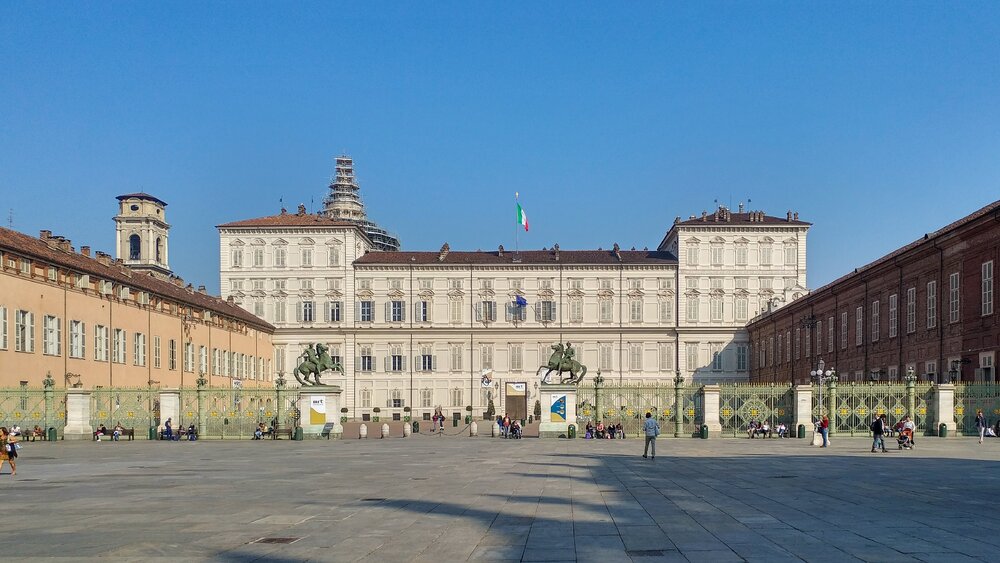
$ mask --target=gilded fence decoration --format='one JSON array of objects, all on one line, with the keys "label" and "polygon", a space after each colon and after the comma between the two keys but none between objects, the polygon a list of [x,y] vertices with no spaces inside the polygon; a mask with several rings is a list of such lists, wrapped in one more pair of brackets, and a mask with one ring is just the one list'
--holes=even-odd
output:
[{"label": "gilded fence decoration", "polygon": [[955,384],[955,405],[954,410],[958,435],[978,435],[975,425],[976,411],[982,409],[989,425],[994,426],[1000,421],[1000,385],[992,382],[975,383]]},{"label": "gilded fence decoration", "polygon": [[772,428],[782,421],[791,428],[793,420],[794,397],[792,385],[786,384],[734,384],[722,386],[720,390],[720,419],[723,436],[745,436],[747,428],[751,422],[761,423],[767,421]]},{"label": "gilded fence decoration", "polygon": [[646,412],[651,413],[660,423],[662,432],[667,435],[673,435],[678,414],[682,417],[682,435],[692,435],[695,431],[695,420],[701,399],[698,386],[681,385],[680,392],[682,403],[679,414],[676,408],[677,400],[677,389],[676,385],[636,384],[620,385],[582,386],[578,389],[577,402],[577,415],[581,436],[587,423],[621,424],[627,437],[636,437],[640,435]]},{"label": "gilded fence decoration", "polygon": [[[831,434],[841,434],[853,436],[870,436],[870,426],[875,416],[885,414],[888,425],[893,426],[906,416],[911,414],[919,434],[924,434],[931,430],[933,415],[932,409],[934,389],[932,383],[900,382],[857,382],[839,383],[835,381],[825,385],[823,400],[825,404],[824,412],[830,416],[831,424]],[[813,419],[818,420],[820,411],[819,407],[818,388],[813,393]]]},{"label": "gilded fence decoration", "polygon": [[155,427],[159,419],[159,389],[148,387],[130,388],[102,388],[93,390],[90,397],[91,403],[91,426],[96,428],[103,424],[109,429],[119,423],[125,428],[135,428],[137,436],[146,434],[149,427]]},{"label": "gilded fence decoration", "polygon": [[39,389],[17,388],[9,388],[0,390],[0,426],[11,427],[17,425],[24,431],[32,430],[36,425],[45,428],[53,425],[60,428],[64,425],[63,420],[46,421],[45,391]]}]

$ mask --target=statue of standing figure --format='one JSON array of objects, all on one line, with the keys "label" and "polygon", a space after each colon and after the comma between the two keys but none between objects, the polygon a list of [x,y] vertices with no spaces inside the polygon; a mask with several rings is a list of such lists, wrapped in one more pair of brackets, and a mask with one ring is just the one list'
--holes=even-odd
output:
[{"label": "statue of standing figure", "polygon": [[[542,384],[551,384],[554,382],[549,381],[549,376],[554,371],[558,373],[559,379],[558,383],[563,384],[579,384],[586,374],[587,368],[578,361],[574,359],[575,353],[571,343],[567,342],[564,348],[562,343],[553,344],[550,348],[554,351],[548,361],[547,365],[541,367],[539,371],[546,370],[542,377]],[[567,372],[571,375],[563,379],[562,374]]]},{"label": "statue of standing figure", "polygon": [[[324,385],[320,380],[320,375],[326,370],[343,371],[341,364],[333,360],[328,352],[328,348],[322,343],[313,344],[308,344],[300,358],[302,361],[292,373],[301,386],[320,386]],[[310,376],[313,376],[313,381],[310,381]]]}]

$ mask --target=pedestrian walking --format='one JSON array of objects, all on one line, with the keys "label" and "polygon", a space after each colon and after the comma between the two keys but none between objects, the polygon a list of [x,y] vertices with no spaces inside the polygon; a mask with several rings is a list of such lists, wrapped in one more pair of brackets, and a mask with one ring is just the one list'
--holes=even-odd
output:
[{"label": "pedestrian walking", "polygon": [[12,471],[11,476],[16,475],[16,471],[17,445],[16,447],[17,438],[9,434],[6,427],[0,427],[0,472],[5,461],[9,463]]},{"label": "pedestrian walking", "polygon": [[828,447],[829,441],[829,428],[830,422],[828,417],[825,414],[820,421],[820,429],[822,437],[823,443],[821,447]]},{"label": "pedestrian walking", "polygon": [[644,423],[645,443],[643,458],[647,458],[647,454],[651,454],[651,459],[655,459],[655,440],[659,433],[659,426],[655,419],[653,419],[651,413],[647,412]]},{"label": "pedestrian walking", "polygon": [[980,408],[976,414],[975,424],[979,434],[979,444],[982,444],[983,442],[985,431],[987,427],[987,422],[983,412]]},{"label": "pedestrian walking", "polygon": [[871,452],[874,453],[880,448],[883,453],[887,452],[885,447],[884,438],[886,426],[885,416],[884,414],[875,416],[870,428],[873,434],[873,442]]}]

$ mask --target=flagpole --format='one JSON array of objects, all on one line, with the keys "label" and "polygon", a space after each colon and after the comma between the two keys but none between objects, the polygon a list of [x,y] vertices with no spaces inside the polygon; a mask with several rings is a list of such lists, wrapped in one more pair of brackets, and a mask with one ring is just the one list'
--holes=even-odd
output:
[{"label": "flagpole", "polygon": [[[517,261],[519,258],[519,229],[520,225],[516,214],[515,227],[515,248],[514,261]],[[519,193],[515,191],[515,200],[516,206],[519,205]]]}]

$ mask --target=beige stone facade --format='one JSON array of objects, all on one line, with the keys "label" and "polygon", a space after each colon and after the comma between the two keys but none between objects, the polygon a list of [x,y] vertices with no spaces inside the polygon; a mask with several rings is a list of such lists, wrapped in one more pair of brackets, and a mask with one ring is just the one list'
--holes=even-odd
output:
[{"label": "beige stone facade", "polygon": [[38,238],[0,228],[0,387],[40,386],[47,374],[61,387],[79,383],[88,388],[145,386],[164,387],[193,386],[201,374],[214,386],[272,384],[272,326],[236,306],[183,283],[178,277],[166,279],[133,269],[103,253],[92,254],[86,245],[77,252],[69,241],[43,230]]}]

